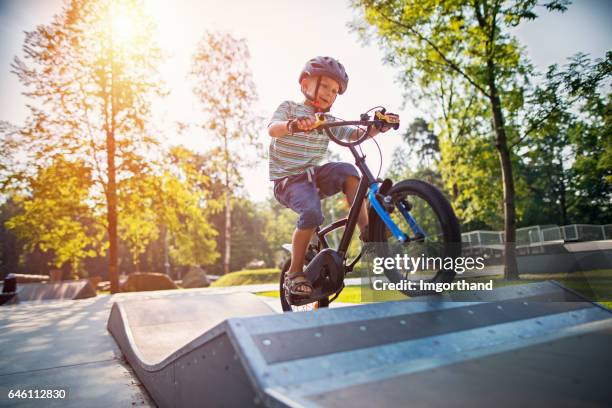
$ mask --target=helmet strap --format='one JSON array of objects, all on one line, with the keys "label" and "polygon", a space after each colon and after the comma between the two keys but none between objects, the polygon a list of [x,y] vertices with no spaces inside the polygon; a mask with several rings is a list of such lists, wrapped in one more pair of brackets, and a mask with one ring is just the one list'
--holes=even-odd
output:
[{"label": "helmet strap", "polygon": [[319,87],[321,82],[322,77],[323,76],[319,75],[317,77],[317,81],[314,94],[314,97],[308,94],[309,93],[305,90],[302,91],[307,100],[306,104],[311,106],[314,107],[316,112],[327,112],[331,109],[329,108],[328,108],[324,110],[320,108],[320,104],[318,100],[317,101]]}]

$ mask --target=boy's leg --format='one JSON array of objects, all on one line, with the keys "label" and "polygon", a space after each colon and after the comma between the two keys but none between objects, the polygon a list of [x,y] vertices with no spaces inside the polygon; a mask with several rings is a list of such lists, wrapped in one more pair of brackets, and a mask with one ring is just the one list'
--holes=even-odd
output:
[{"label": "boy's leg", "polygon": [[[289,277],[303,271],[304,265],[305,254],[313,232],[323,221],[320,199],[315,185],[304,177],[304,180],[295,181],[286,185],[284,189],[275,189],[275,196],[280,202],[299,214],[299,219],[292,238],[292,250],[291,263],[288,273]],[[295,287],[298,292],[310,293],[311,289],[311,285],[301,282],[308,282],[303,276],[294,277]]]},{"label": "boy's leg", "polygon": [[289,268],[289,274],[293,274],[298,272],[302,272],[304,266],[305,254],[313,232],[314,232],[315,228],[307,229],[302,229],[296,228],[293,234],[292,241],[292,251],[291,264]]},{"label": "boy's leg", "polygon": [[[357,192],[360,179],[359,173],[355,167],[349,163],[339,162],[330,162],[316,169],[317,183],[319,189],[324,196],[331,196],[341,191],[344,192],[350,207],[353,202]],[[365,233],[365,228],[368,224],[367,210],[367,206],[363,204],[367,201],[363,200],[358,216],[357,223],[362,234]]]}]

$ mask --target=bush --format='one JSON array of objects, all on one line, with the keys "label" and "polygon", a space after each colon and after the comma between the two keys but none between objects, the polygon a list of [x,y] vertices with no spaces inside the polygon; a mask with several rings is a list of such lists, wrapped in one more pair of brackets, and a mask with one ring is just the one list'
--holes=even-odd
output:
[{"label": "bush", "polygon": [[280,278],[280,270],[275,268],[266,268],[268,269],[250,270],[244,270],[227,274],[222,276],[217,280],[211,284],[212,287],[233,286],[241,285],[258,284],[278,283]]}]

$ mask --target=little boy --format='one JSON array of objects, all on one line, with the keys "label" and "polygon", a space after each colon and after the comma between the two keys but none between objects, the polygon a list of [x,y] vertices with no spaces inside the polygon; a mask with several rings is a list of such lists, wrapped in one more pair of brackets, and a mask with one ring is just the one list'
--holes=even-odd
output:
[{"label": "little boy", "polygon": [[[320,131],[311,131],[316,121],[314,113],[324,113],[326,121],[337,120],[328,113],[338,94],[344,94],[348,84],[348,76],[342,64],[333,58],[319,56],[308,61],[299,76],[299,83],[306,100],[302,103],[286,101],[281,104],[273,115],[268,130],[271,139],[269,148],[270,158],[269,166],[270,178],[274,183],[274,195],[279,202],[299,214],[299,219],[292,240],[292,255],[290,267],[288,271],[289,289],[293,295],[306,296],[312,291],[312,286],[303,273],[305,253],[313,232],[323,221],[320,198],[330,196],[343,191],[348,201],[352,203],[356,194],[360,178],[357,168],[348,163],[329,163],[319,166],[319,162],[324,159],[327,152],[329,140],[326,134]],[[361,130],[351,127],[336,127],[330,129],[336,138],[356,140],[362,135]],[[363,238],[368,223],[366,208],[362,205],[359,213],[358,224]],[[372,129],[371,136],[377,134],[380,130]],[[382,128],[379,132],[385,132],[390,128]]]}]

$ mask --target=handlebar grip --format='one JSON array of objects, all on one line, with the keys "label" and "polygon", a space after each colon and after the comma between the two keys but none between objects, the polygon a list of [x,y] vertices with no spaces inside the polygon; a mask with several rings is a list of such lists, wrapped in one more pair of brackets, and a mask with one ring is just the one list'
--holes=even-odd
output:
[{"label": "handlebar grip", "polygon": [[377,111],[375,114],[375,118],[383,122],[385,127],[388,127],[393,129],[396,130],[399,128],[399,118],[397,118],[395,114],[391,113],[385,113],[384,109],[380,110],[382,111]]},{"label": "handlebar grip", "polygon": [[317,114],[319,113],[315,114],[316,120],[316,121],[313,126],[315,129],[326,122],[325,117],[323,114]]}]

